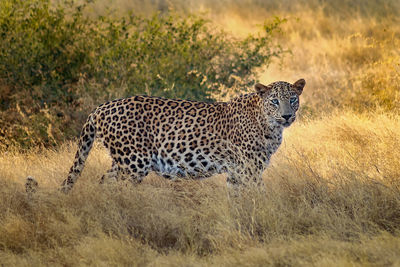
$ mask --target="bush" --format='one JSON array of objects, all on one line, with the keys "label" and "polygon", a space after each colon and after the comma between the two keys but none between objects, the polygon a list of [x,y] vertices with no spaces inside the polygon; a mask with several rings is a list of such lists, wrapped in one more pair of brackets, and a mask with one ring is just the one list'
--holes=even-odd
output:
[{"label": "bush", "polygon": [[175,14],[156,14],[149,18],[132,15],[120,18],[105,16],[91,18],[85,15],[85,7],[89,4],[79,5],[70,0],[54,6],[50,0],[30,0],[26,1],[6,0],[0,2],[0,110],[2,114],[0,124],[2,129],[0,141],[3,148],[13,144],[19,144],[25,147],[40,144],[49,145],[76,135],[85,116],[97,104],[116,97],[124,97],[143,93],[158,96],[172,97],[206,101],[214,101],[217,95],[221,95],[221,89],[231,88],[242,89],[255,83],[254,69],[267,66],[272,57],[279,57],[284,51],[273,42],[273,34],[283,21],[277,18],[273,21],[264,25],[264,31],[256,36],[251,35],[243,39],[235,38],[222,31],[213,29],[209,22],[201,17],[190,15],[185,17]]}]

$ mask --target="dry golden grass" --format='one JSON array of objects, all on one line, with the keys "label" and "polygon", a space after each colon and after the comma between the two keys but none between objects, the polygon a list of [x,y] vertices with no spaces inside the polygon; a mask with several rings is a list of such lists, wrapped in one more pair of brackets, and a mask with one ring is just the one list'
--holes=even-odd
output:
[{"label": "dry golden grass", "polygon": [[[56,151],[31,152],[26,154],[10,153],[1,157],[0,176],[0,261],[7,265],[41,265],[52,263],[59,265],[140,265],[194,266],[217,265],[229,266],[280,265],[382,265],[400,265],[400,171],[398,157],[400,150],[400,117],[384,114],[362,115],[347,112],[331,115],[321,120],[299,122],[287,131],[284,142],[264,177],[267,186],[265,195],[252,192],[238,201],[228,201],[223,175],[200,181],[185,181],[171,182],[150,174],[139,187],[122,183],[99,185],[98,180],[110,163],[103,149],[97,145],[89,157],[85,171],[71,193],[66,196],[55,189],[66,175],[76,146],[68,143]],[[28,199],[23,187],[24,179],[29,174],[34,174],[42,187],[32,199]]]},{"label": "dry golden grass", "polygon": [[[299,5],[292,5],[290,1],[280,1],[285,8],[279,8],[278,4],[262,8],[243,7],[240,1],[231,0],[228,11],[219,5],[210,15],[216,22],[236,34],[245,34],[271,15],[287,17],[288,21],[278,39],[283,46],[291,48],[292,54],[260,74],[261,80],[267,82],[278,80],[294,81],[303,76],[307,82],[302,104],[301,119],[285,132],[284,142],[265,173],[266,194],[252,193],[245,196],[239,201],[228,201],[223,175],[200,181],[185,181],[171,182],[150,174],[141,185],[135,187],[124,183],[98,186],[99,177],[110,167],[110,160],[101,146],[96,146],[89,157],[83,174],[70,194],[65,195],[55,190],[67,174],[75,152],[75,144],[67,143],[55,150],[39,150],[26,153],[9,152],[0,156],[0,265],[35,266],[43,265],[150,266],[352,266],[400,266],[400,136],[399,95],[400,83],[399,20],[395,8],[392,14],[376,1],[365,1],[364,7],[370,10],[375,16],[367,16],[365,12],[355,13],[351,1],[337,0],[318,7],[319,1],[299,1]],[[32,175],[39,181],[40,189],[31,200],[27,198],[23,186],[27,175]],[[204,0],[201,7],[194,7],[191,11],[207,9],[208,0]],[[144,12],[150,12],[155,6],[145,5]],[[129,7],[128,1],[120,0],[121,6]],[[395,0],[386,3],[398,5]]]}]

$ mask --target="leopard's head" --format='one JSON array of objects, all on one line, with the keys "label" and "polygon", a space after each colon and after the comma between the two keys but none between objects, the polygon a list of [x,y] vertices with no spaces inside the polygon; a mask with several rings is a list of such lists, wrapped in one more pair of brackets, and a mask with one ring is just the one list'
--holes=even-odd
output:
[{"label": "leopard's head", "polygon": [[277,124],[286,127],[290,126],[294,122],[296,118],[296,113],[299,107],[299,97],[301,94],[305,85],[305,79],[301,79],[292,84],[282,81],[275,82],[268,85],[264,85],[259,83],[255,85],[255,89],[257,93],[263,101],[263,112],[268,119],[270,123]]}]

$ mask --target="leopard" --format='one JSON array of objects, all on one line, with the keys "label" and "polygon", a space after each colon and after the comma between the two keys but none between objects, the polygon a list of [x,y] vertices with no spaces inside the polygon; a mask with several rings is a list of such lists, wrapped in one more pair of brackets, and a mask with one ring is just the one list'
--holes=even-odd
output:
[{"label": "leopard", "polygon": [[[73,164],[66,179],[62,182],[60,190],[66,194],[72,189],[84,168],[85,162],[96,139],[100,140],[111,156],[112,161],[111,168],[100,178],[100,183],[112,180],[128,180],[135,184],[139,183],[152,171],[168,179],[186,178],[193,179],[207,178],[216,174],[227,173],[226,183],[230,187],[240,188],[253,185],[260,187],[265,186],[261,175],[269,164],[271,157],[281,145],[283,130],[294,122],[300,105],[300,98],[306,83],[304,79],[300,79],[292,84],[284,81],[276,81],[267,85],[256,83],[252,92],[237,96],[226,102],[207,102],[165,98],[152,96],[139,95],[128,98],[114,100],[100,105],[89,115],[81,131]],[[33,177],[27,177],[26,191],[36,191],[37,183]]]}]

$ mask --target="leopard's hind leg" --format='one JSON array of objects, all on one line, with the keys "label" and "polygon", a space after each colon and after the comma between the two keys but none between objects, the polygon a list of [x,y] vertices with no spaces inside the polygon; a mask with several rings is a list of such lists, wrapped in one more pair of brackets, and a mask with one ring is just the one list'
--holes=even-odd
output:
[{"label": "leopard's hind leg", "polygon": [[114,159],[112,162],[112,166],[101,178],[99,183],[102,184],[106,183],[110,181],[118,181],[121,175],[121,172],[119,167],[116,161]]},{"label": "leopard's hind leg", "polygon": [[148,173],[149,172],[149,168],[148,167],[143,169],[143,170],[138,173],[133,171],[132,169],[128,167],[123,165],[122,167],[118,165],[117,161],[114,158],[112,162],[112,167],[102,176],[100,180],[100,184],[104,184],[105,183],[128,179],[132,184],[139,184]]}]

